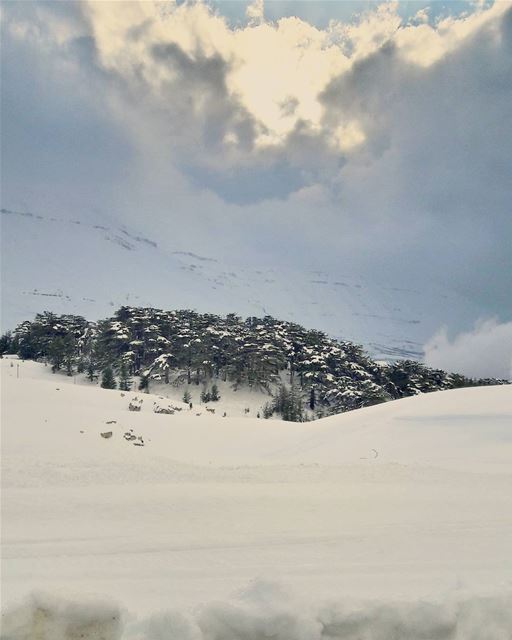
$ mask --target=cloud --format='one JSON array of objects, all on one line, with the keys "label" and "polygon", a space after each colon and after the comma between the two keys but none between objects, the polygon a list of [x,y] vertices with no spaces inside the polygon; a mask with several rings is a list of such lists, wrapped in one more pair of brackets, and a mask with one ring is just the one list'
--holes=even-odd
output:
[{"label": "cloud", "polygon": [[464,374],[471,377],[494,377],[502,379],[512,379],[512,322],[503,323],[491,319],[477,322],[473,330],[460,333],[451,340],[448,336],[446,329],[439,330],[426,344],[424,350],[426,364],[433,367]]},{"label": "cloud", "polygon": [[254,2],[236,25],[205,3],[152,3],[85,2],[81,3],[8,3],[3,7],[2,70],[2,128],[4,132],[3,197],[6,207],[55,213],[97,210],[145,229],[169,245],[227,254],[252,263],[303,268],[306,261],[323,270],[352,270],[359,277],[417,290],[437,287],[453,303],[446,309],[425,310],[423,340],[442,323],[461,331],[476,317],[512,318],[510,279],[512,273],[509,160],[512,147],[512,10],[507,2],[476,4],[465,14],[433,18],[434,9],[404,20],[398,3],[361,4],[371,8],[352,19],[322,21],[323,27],[296,16],[269,18],[277,9]]},{"label": "cloud", "polygon": [[246,8],[246,16],[248,20],[250,25],[262,23],[264,19],[264,0],[253,0]]},{"label": "cloud", "polygon": [[362,148],[351,155],[341,170],[338,182],[343,210],[358,214],[361,223],[384,238],[380,251],[384,253],[382,262],[393,262],[392,252],[402,254],[403,277],[426,277],[438,283],[449,281],[460,294],[489,306],[489,313],[512,318],[512,306],[509,293],[512,255],[507,245],[512,234],[512,221],[509,214],[510,184],[505,178],[512,141],[511,119],[502,119],[512,100],[512,66],[510,28],[512,14],[510,10],[494,22],[486,23],[440,61],[428,67],[419,66],[404,59],[394,42],[354,64],[353,68],[332,81],[323,93],[326,126],[333,127],[341,117],[358,118],[366,139]]},{"label": "cloud", "polygon": [[[427,83],[420,74],[461,46],[476,33],[502,17],[505,3],[496,3],[489,8],[478,7],[468,15],[444,18],[435,24],[402,21],[396,2],[387,2],[363,13],[353,22],[332,21],[324,30],[294,16],[265,22],[262,0],[247,5],[248,24],[232,28],[224,17],[202,3],[130,3],[120,12],[118,3],[88,1],[75,5],[74,12],[49,4],[35,11],[7,10],[7,33],[40,49],[58,63],[64,59],[80,73],[89,72],[95,80],[103,79],[105,108],[123,125],[142,154],[155,147],[185,175],[216,174],[206,185],[228,201],[245,202],[231,186],[238,171],[252,170],[262,186],[260,197],[255,188],[251,202],[286,197],[292,192],[321,181],[332,187],[345,177],[339,168],[352,161],[357,163],[363,152],[387,149],[393,137],[397,137],[392,116],[408,99],[412,104],[427,92],[418,89],[416,80]],[[265,188],[266,178],[281,165],[295,168],[292,182],[283,179],[279,190]],[[92,48],[87,59],[77,53],[77,43],[88,41]],[[316,172],[311,170],[311,144],[314,139]]]}]

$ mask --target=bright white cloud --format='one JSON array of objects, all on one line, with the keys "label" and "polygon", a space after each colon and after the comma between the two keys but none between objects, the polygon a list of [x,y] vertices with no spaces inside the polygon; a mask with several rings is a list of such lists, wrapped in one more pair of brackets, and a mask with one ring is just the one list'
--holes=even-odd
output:
[{"label": "bright white cloud", "polygon": [[464,374],[471,377],[493,377],[505,379],[512,379],[512,322],[504,323],[499,323],[494,319],[477,322],[473,330],[460,333],[450,340],[445,329],[439,330],[427,343],[424,348],[426,365]]},{"label": "bright white cloud", "polygon": [[246,7],[246,16],[250,24],[257,24],[263,21],[264,17],[264,0],[254,0]]},{"label": "bright white cloud", "polygon": [[[419,66],[427,67],[435,63],[447,54],[453,51],[466,39],[494,19],[502,15],[510,6],[508,2],[498,1],[488,8],[481,4],[475,4],[475,11],[471,13],[458,18],[448,17],[438,21],[434,26],[428,24],[424,20],[420,20],[420,24],[411,24],[397,30],[394,36],[394,41],[405,59]],[[425,12],[418,12],[417,17],[425,17]]]}]

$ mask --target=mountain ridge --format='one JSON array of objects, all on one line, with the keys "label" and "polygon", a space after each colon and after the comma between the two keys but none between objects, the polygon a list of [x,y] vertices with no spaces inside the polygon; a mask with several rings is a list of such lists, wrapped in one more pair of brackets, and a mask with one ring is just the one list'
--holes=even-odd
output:
[{"label": "mountain ridge", "polygon": [[[432,284],[431,290],[420,292],[409,282],[397,282],[375,274],[365,277],[353,266],[345,264],[341,255],[339,265],[328,272],[314,265],[314,256],[306,256],[302,268],[268,263],[262,258],[261,264],[248,264],[230,257],[222,247],[199,247],[193,237],[166,245],[163,234],[156,242],[154,233],[121,225],[103,215],[95,214],[88,217],[45,215],[3,208],[2,213],[2,259],[3,283],[2,327],[12,330],[18,323],[40,311],[39,298],[44,295],[48,310],[60,314],[78,314],[97,320],[124,304],[160,308],[185,308],[223,314],[235,309],[244,316],[270,315],[324,331],[332,336],[363,344],[375,358],[390,360],[399,357],[422,358],[423,345],[443,324],[460,327],[469,318],[479,317],[481,312],[472,301],[444,287],[443,283]],[[60,241],[54,246],[57,229]]]}]

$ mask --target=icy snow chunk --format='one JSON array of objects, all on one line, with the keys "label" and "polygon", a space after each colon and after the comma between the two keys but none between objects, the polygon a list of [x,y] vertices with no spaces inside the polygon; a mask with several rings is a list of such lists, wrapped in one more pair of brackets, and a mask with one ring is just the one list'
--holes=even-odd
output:
[{"label": "icy snow chunk", "polygon": [[21,605],[5,614],[2,621],[2,638],[8,640],[121,640],[123,627],[119,610],[115,605],[96,602],[68,603],[47,595],[34,595]]}]

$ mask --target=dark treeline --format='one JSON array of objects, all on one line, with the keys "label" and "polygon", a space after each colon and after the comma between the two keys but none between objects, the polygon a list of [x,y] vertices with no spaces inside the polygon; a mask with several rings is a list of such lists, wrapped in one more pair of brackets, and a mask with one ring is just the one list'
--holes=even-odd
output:
[{"label": "dark treeline", "polygon": [[270,316],[242,318],[232,313],[224,317],[187,310],[165,311],[149,308],[122,307],[110,318],[94,323],[75,315],[38,314],[33,321],[26,321],[0,338],[0,354],[13,353],[23,358],[48,362],[55,371],[63,371],[70,375],[83,372],[91,381],[101,377],[104,386],[131,389],[132,376],[139,376],[139,388],[148,390],[153,381],[176,385],[207,385],[219,380],[227,381],[237,388],[241,386],[263,390],[269,393],[269,402],[263,409],[264,418],[277,411],[284,419],[296,421],[338,413],[420,393],[469,386],[507,383],[507,381],[491,379],[477,380],[431,368],[409,359],[389,364],[373,361],[361,347],[350,342],[334,340],[321,331],[308,330],[297,324],[277,320]]}]

